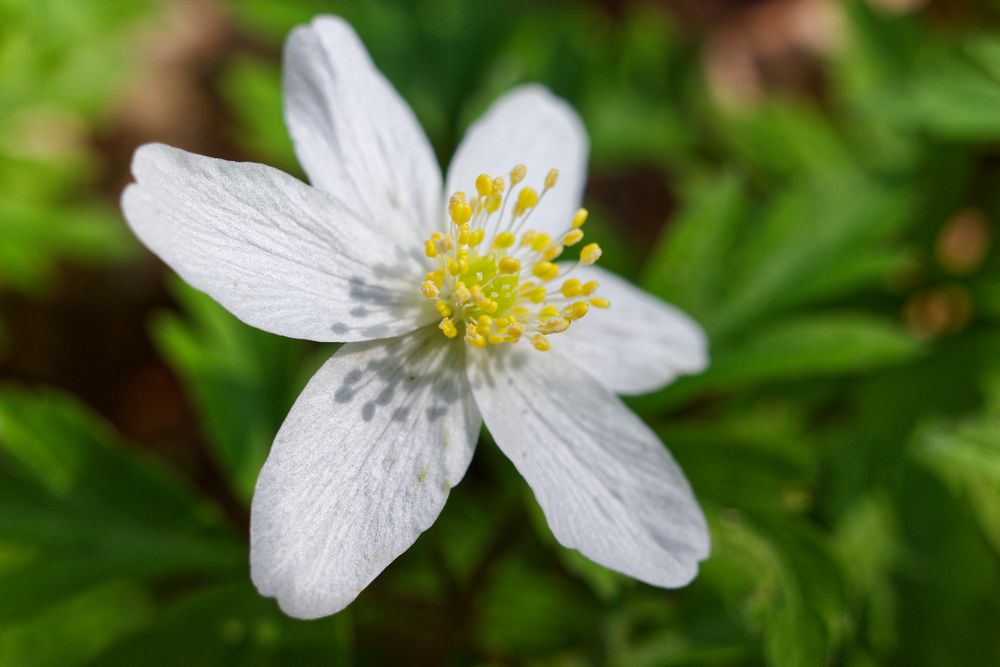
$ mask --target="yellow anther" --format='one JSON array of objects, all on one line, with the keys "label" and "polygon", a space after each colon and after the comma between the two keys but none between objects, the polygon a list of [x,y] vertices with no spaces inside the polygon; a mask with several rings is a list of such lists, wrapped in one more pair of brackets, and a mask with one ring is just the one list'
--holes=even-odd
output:
[{"label": "yellow anther", "polygon": [[477,329],[479,332],[484,334],[489,332],[492,328],[494,323],[493,319],[488,315],[483,315],[479,316],[477,320]]},{"label": "yellow anther", "polygon": [[446,236],[437,240],[437,247],[438,253],[445,254],[449,252],[453,249],[454,245],[453,240],[451,236]]},{"label": "yellow anther", "polygon": [[454,338],[457,334],[457,329],[453,322],[447,317],[446,317],[439,323],[438,327],[444,334],[447,338]]},{"label": "yellow anther", "polygon": [[446,301],[442,300],[438,300],[435,304],[435,308],[441,316],[446,318],[451,316],[452,312],[451,308]]},{"label": "yellow anther", "polygon": [[493,213],[497,211],[500,207],[502,203],[503,199],[500,194],[495,194],[488,199],[487,207],[488,213]]},{"label": "yellow anther", "polygon": [[551,246],[545,250],[543,254],[543,258],[549,261],[553,260],[557,258],[561,255],[564,250],[564,246],[560,244],[556,244]]},{"label": "yellow anther", "polygon": [[478,285],[474,285],[470,290],[471,298],[476,305],[487,313],[493,313],[498,309],[499,305],[498,303],[490,299],[483,293],[482,288]]},{"label": "yellow anther", "polygon": [[501,177],[497,177],[493,179],[494,190],[494,194],[497,195],[501,194],[505,188],[505,180]]},{"label": "yellow anther", "polygon": [[540,253],[544,251],[551,243],[551,237],[544,233],[539,233],[530,240],[530,245],[533,250]]},{"label": "yellow anther", "polygon": [[527,296],[531,302],[536,304],[540,303],[546,299],[547,295],[547,290],[543,287],[539,286],[531,290]]},{"label": "yellow anther", "polygon": [[540,310],[540,316],[548,318],[556,317],[560,314],[557,307],[553,305],[547,305]]},{"label": "yellow anther", "polygon": [[509,325],[511,320],[506,317],[501,317],[496,319],[495,324],[500,329],[505,329]]},{"label": "yellow anther", "polygon": [[471,233],[470,225],[466,223],[461,225],[458,242],[460,246],[464,246],[469,244]]},{"label": "yellow anther", "polygon": [[505,342],[505,338],[498,334],[494,333],[490,333],[487,337],[488,344],[496,345]]},{"label": "yellow anther", "polygon": [[464,303],[469,301],[471,297],[471,294],[469,290],[462,281],[456,282],[453,292],[454,299],[458,303]]},{"label": "yellow anther", "polygon": [[439,289],[443,287],[444,277],[444,272],[440,270],[436,271],[427,273],[425,277],[426,279],[434,282]]},{"label": "yellow anther", "polygon": [[582,285],[581,290],[581,295],[588,296],[592,294],[597,290],[599,285],[597,281],[588,281]]},{"label": "yellow anther", "polygon": [[611,307],[611,301],[605,298],[594,298],[590,300],[592,306],[602,309],[607,309]]},{"label": "yellow anther", "polygon": [[585,265],[591,265],[597,262],[603,252],[597,243],[592,243],[583,247],[580,256],[580,262]]},{"label": "yellow anther", "polygon": [[458,265],[459,273],[464,273],[468,271],[468,249],[461,249],[458,254]]},{"label": "yellow anther", "polygon": [[435,258],[437,255],[437,248],[434,240],[427,240],[425,243],[425,253],[428,258]]},{"label": "yellow anther", "polygon": [[488,174],[480,174],[475,181],[476,190],[481,197],[488,197],[492,195],[494,191],[494,181]]},{"label": "yellow anther", "polygon": [[516,185],[522,181],[523,181],[526,176],[527,172],[526,166],[522,164],[518,164],[510,171],[510,181],[512,186]]},{"label": "yellow anther", "polygon": [[528,230],[524,232],[524,233],[519,244],[520,247],[529,247],[538,236],[538,232],[532,230]]},{"label": "yellow anther", "polygon": [[573,229],[577,229],[583,226],[587,219],[589,214],[586,208],[581,208],[576,211],[572,217],[571,222],[571,226]]},{"label": "yellow anther", "polygon": [[582,239],[584,235],[581,229],[574,229],[564,235],[563,239],[563,243],[568,246],[574,245]]},{"label": "yellow anther", "polygon": [[525,331],[526,325],[520,322],[513,322],[506,328],[506,333],[505,340],[512,343],[517,342]]},{"label": "yellow anther", "polygon": [[480,228],[473,231],[470,236],[468,243],[469,247],[475,247],[479,245],[484,238],[485,234],[485,229]]},{"label": "yellow anther", "polygon": [[567,298],[571,298],[577,296],[581,293],[581,280],[574,278],[565,280],[559,291]]},{"label": "yellow anther", "polygon": [[551,280],[557,277],[559,270],[558,266],[548,261],[542,261],[535,265],[532,271],[533,275],[536,277],[546,281]]},{"label": "yellow anther", "polygon": [[559,175],[559,171],[554,168],[549,170],[546,176],[544,183],[546,189],[550,189],[554,188],[557,182]]},{"label": "yellow anther", "polygon": [[570,327],[570,322],[568,319],[561,317],[556,317],[541,322],[538,328],[541,333],[546,334],[554,334],[566,331]]},{"label": "yellow anther", "polygon": [[545,335],[541,334],[537,334],[532,337],[531,341],[533,345],[537,350],[542,351],[549,351],[551,348],[551,343]]},{"label": "yellow anther", "polygon": [[463,192],[457,192],[450,198],[448,209],[451,220],[457,225],[461,225],[467,222],[471,218],[473,210],[471,206],[467,203]]},{"label": "yellow anther", "polygon": [[532,208],[538,203],[539,195],[534,189],[529,186],[525,186],[519,191],[514,211],[515,215],[521,215]]},{"label": "yellow anther", "polygon": [[567,309],[569,318],[575,320],[583,318],[589,311],[589,304],[585,301],[576,301]]},{"label": "yellow anther", "polygon": [[506,249],[510,247],[514,244],[516,237],[510,232],[502,232],[495,238],[493,245],[497,248],[502,249]]},{"label": "yellow anther", "polygon": [[447,264],[447,268],[450,275],[456,276],[464,272],[460,268],[459,264],[453,259],[448,259]]},{"label": "yellow anther", "polygon": [[429,299],[433,299],[437,297],[439,290],[437,286],[434,282],[430,280],[425,280],[421,285],[421,292],[423,296]]},{"label": "yellow anther", "polygon": [[515,274],[520,272],[521,265],[520,261],[513,257],[509,256],[504,256],[499,262],[499,269],[501,273],[508,274]]},{"label": "yellow anther", "polygon": [[471,336],[467,335],[464,340],[470,345],[474,347],[482,348],[486,346],[487,342],[485,337],[476,333],[475,335]]}]

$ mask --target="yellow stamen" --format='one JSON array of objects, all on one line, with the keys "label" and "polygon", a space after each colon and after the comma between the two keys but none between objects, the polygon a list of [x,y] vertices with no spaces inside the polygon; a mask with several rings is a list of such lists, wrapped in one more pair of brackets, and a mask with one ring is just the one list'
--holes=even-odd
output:
[{"label": "yellow stamen", "polygon": [[559,270],[558,266],[548,261],[543,261],[536,264],[532,271],[533,275],[536,277],[546,281],[551,280],[557,277]]},{"label": "yellow stamen", "polygon": [[429,299],[433,299],[437,297],[439,290],[435,283],[431,280],[427,280],[422,283],[421,288],[421,292],[423,296]]},{"label": "yellow stamen", "polygon": [[597,262],[603,252],[597,243],[592,243],[583,247],[580,256],[580,262],[585,265],[591,265]]},{"label": "yellow stamen", "polygon": [[522,215],[527,211],[533,208],[539,202],[539,195],[534,189],[529,186],[525,186],[518,194],[517,201],[515,207],[515,215]]},{"label": "yellow stamen", "polygon": [[567,310],[569,319],[576,320],[583,318],[589,311],[589,304],[585,301],[576,301]]},{"label": "yellow stamen", "polygon": [[481,197],[490,197],[494,192],[494,181],[488,174],[480,174],[475,181],[476,190]]},{"label": "yellow stamen", "polygon": [[573,229],[577,229],[583,226],[587,219],[589,214],[588,210],[584,208],[579,208],[574,214],[571,220],[571,226]]},{"label": "yellow stamen", "polygon": [[533,251],[541,253],[548,247],[551,242],[551,238],[546,233],[540,233],[531,238],[530,245]]},{"label": "yellow stamen", "polygon": [[510,171],[510,180],[512,187],[518,184],[526,178],[527,170],[524,164],[518,164]]},{"label": "yellow stamen", "polygon": [[561,255],[564,250],[564,246],[560,244],[556,244],[558,245],[553,245],[546,249],[543,254],[543,258],[549,261],[553,260],[557,258]]},{"label": "yellow stamen", "polygon": [[438,326],[445,336],[449,338],[454,338],[457,334],[457,329],[452,321],[447,317],[443,318]]},{"label": "yellow stamen", "polygon": [[577,296],[581,293],[581,281],[576,278],[570,278],[565,281],[559,290],[565,297],[570,298]]},{"label": "yellow stamen", "polygon": [[519,260],[510,256],[504,256],[500,261],[498,266],[501,273],[508,274],[515,274],[520,272],[521,265]]},{"label": "yellow stamen", "polygon": [[499,249],[506,249],[510,247],[514,244],[516,237],[510,232],[503,232],[496,236],[493,246]]}]

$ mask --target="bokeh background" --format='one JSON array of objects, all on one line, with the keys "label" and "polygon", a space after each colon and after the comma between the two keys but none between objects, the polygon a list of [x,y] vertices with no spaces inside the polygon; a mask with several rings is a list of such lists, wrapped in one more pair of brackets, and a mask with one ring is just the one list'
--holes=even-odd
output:
[{"label": "bokeh background", "polygon": [[[299,665],[931,666],[1000,664],[1000,272],[996,248],[1000,203],[1000,5],[996,0],[596,0],[576,2],[409,0],[0,0],[0,666]],[[131,238],[116,206],[134,147],[155,140],[218,157],[264,162],[300,175],[281,119],[280,48],[288,29],[320,12],[343,14],[356,26],[378,65],[416,110],[444,164],[468,124],[496,94],[522,81],[541,81],[578,107],[592,138],[588,231],[605,247],[606,265],[692,313],[711,334],[711,370],[629,403],[656,429],[684,467],[709,517],[715,551],[690,588],[655,590],[594,565],[555,544],[527,487],[484,434],[475,461],[437,523],[342,614],[310,624],[287,619],[248,583],[246,532],[252,485],[274,434],[300,387],[334,348],[270,336],[242,325],[210,300],[186,287]]]}]

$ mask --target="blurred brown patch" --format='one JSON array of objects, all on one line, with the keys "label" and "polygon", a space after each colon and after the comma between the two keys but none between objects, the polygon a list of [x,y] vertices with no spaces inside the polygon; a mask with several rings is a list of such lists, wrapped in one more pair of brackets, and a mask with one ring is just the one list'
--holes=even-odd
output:
[{"label": "blurred brown patch", "polygon": [[661,170],[654,166],[610,172],[593,171],[588,181],[586,198],[598,202],[614,214],[616,220],[623,221],[628,227],[628,237],[651,240],[637,249],[643,261],[653,246],[652,240],[657,239],[665,221],[669,219],[675,205],[675,199]]},{"label": "blurred brown patch", "polygon": [[905,14],[921,8],[927,5],[930,0],[867,0],[868,4],[883,11],[894,14]]},{"label": "blurred brown patch", "polygon": [[970,323],[973,309],[971,297],[966,290],[958,286],[943,286],[928,288],[914,293],[904,305],[904,318],[908,327],[923,338],[931,339],[962,330]]},{"label": "blurred brown patch", "polygon": [[768,93],[778,91],[801,93],[821,97],[823,88],[822,60],[836,50],[843,40],[844,23],[839,6],[831,0],[773,0],[751,5],[726,17],[711,31],[704,53],[704,67],[712,95],[721,106],[736,110],[754,105]]},{"label": "blurred brown patch", "polygon": [[138,31],[135,56],[139,73],[123,93],[106,130],[96,138],[97,145],[109,162],[107,190],[115,195],[129,182],[129,165],[135,148],[144,143],[157,141],[211,156],[238,158],[229,134],[231,123],[225,106],[213,86],[237,39],[237,34],[221,3],[216,0],[182,0],[164,4],[166,9]]},{"label": "blurred brown patch", "polygon": [[960,275],[971,273],[981,266],[989,249],[992,234],[990,225],[984,213],[976,208],[968,208],[955,213],[939,231],[934,247],[937,261],[948,272]]}]

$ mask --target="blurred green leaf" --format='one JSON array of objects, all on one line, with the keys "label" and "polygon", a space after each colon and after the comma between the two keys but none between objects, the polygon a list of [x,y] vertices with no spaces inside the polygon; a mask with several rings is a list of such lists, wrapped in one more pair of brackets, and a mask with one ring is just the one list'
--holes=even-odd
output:
[{"label": "blurred green leaf", "polygon": [[287,618],[278,612],[273,601],[263,598],[247,583],[217,585],[170,606],[154,624],[117,644],[98,656],[91,664],[95,667],[146,665],[186,667],[193,665],[222,665],[262,667],[268,665],[348,664],[350,657],[345,645],[349,628],[348,616],[342,615],[308,623]]},{"label": "blurred green leaf", "polygon": [[227,67],[223,81],[223,91],[240,125],[239,139],[243,148],[262,162],[292,173],[298,172],[299,168],[283,118],[282,91],[280,71],[275,65],[257,59],[240,58]]},{"label": "blurred green leaf", "polygon": [[810,667],[829,663],[840,640],[843,605],[839,572],[827,544],[811,529],[801,523],[771,517],[765,520],[742,516],[738,514],[725,520],[714,533],[717,557],[706,563],[704,576],[722,586],[728,597],[740,602],[744,613],[763,634],[763,651],[768,664],[777,667]]},{"label": "blurred green leaf", "polygon": [[881,186],[856,173],[845,173],[806,180],[789,187],[769,205],[748,231],[747,239],[729,277],[727,298],[718,309],[718,315],[708,322],[709,329],[720,335],[731,335],[755,320],[773,312],[845,295],[844,286],[854,289],[870,285],[858,283],[854,261],[859,254],[863,257],[884,256],[880,249],[886,238],[906,223],[912,202],[908,193]]},{"label": "blurred green leaf", "polygon": [[3,387],[0,396],[0,544],[26,548],[29,556],[0,569],[0,587],[4,592],[4,604],[0,609],[0,623],[34,612],[73,593],[107,581],[123,578],[161,577],[170,574],[221,573],[242,570],[245,551],[222,522],[214,509],[177,478],[128,449],[72,399],[53,393],[39,395]]},{"label": "blurred green leaf", "polygon": [[1000,120],[993,111],[1000,103],[1000,38],[982,36],[954,45],[935,45],[925,50],[915,65],[915,70],[898,101],[900,117],[918,128],[949,139],[966,140],[996,140],[1000,135]]},{"label": "blurred green leaf", "polygon": [[980,419],[971,420],[952,426],[939,426],[926,432],[920,440],[921,452],[925,460],[959,488],[965,496],[978,517],[984,531],[996,549],[1000,552],[1000,416],[991,415]]},{"label": "blurred green leaf", "polygon": [[585,597],[561,580],[532,570],[515,561],[506,561],[502,567],[496,568],[487,590],[483,592],[478,628],[484,646],[503,655],[527,657],[566,647],[581,648],[578,643],[595,620],[596,607]]},{"label": "blurred green leaf", "polygon": [[310,375],[326,357],[306,363],[307,343],[266,333],[242,323],[210,298],[183,284],[179,280],[174,282],[174,293],[185,310],[186,318],[165,312],[153,324],[153,334],[161,352],[181,376],[199,408],[199,415],[210,438],[212,450],[237,495],[249,502],[257,476],[282,421]]},{"label": "blurred green leaf", "polygon": [[879,317],[854,313],[819,313],[762,325],[745,339],[728,345],[716,353],[708,370],[701,375],[683,378],[653,397],[637,400],[641,406],[653,401],[661,405],[672,405],[690,400],[706,392],[726,391],[772,383],[851,374],[902,364],[919,356],[922,348],[913,335]]},{"label": "blurred green leaf", "polygon": [[728,264],[736,238],[749,215],[749,207],[741,180],[732,174],[725,173],[718,176],[701,178],[693,182],[684,196],[685,206],[656,245],[646,265],[642,281],[644,287],[665,300],[683,309],[698,320],[709,315],[718,302],[727,277],[717,268]]},{"label": "blurred green leaf", "polygon": [[54,207],[49,205],[23,204],[8,199],[0,202],[0,234],[5,240],[0,246],[0,287],[28,292],[42,291],[47,284],[47,280],[60,260],[70,259],[82,263],[101,263],[126,257],[137,247],[119,214],[103,205],[80,203],[74,206]]},{"label": "blurred green leaf", "polygon": [[112,642],[148,620],[152,611],[149,597],[139,588],[131,584],[113,583],[86,592],[57,605],[22,623],[4,627],[0,641],[0,667],[70,667],[86,663]]}]

